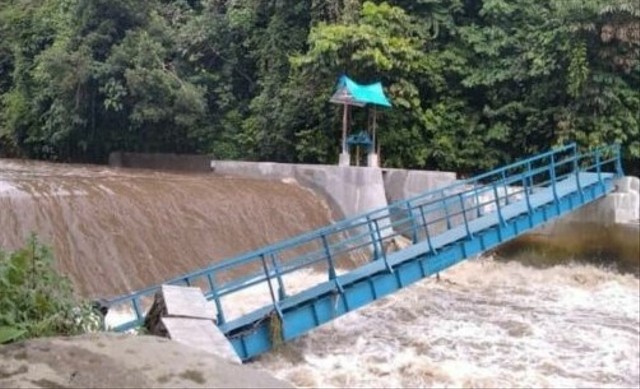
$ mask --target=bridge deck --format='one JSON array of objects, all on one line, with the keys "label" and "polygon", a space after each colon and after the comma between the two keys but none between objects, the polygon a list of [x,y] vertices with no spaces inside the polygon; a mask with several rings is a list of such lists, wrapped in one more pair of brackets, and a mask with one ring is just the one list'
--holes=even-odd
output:
[{"label": "bridge deck", "polygon": [[[280,303],[280,309],[284,311],[318,297],[335,291],[337,282],[344,287],[359,281],[370,278],[375,275],[388,271],[388,266],[394,267],[432,251],[428,241],[422,241],[397,252],[386,255],[387,263],[380,260],[366,264],[346,274],[336,277],[335,281],[323,283],[295,295],[289,296]],[[266,306],[220,326],[221,330],[225,332],[251,324],[266,316],[273,310],[273,306]],[[460,225],[432,238],[432,245],[436,250],[459,241],[468,237],[465,225]],[[498,212],[484,215],[469,222],[469,228],[472,234],[478,233],[499,226],[500,222]],[[530,196],[530,204],[533,209],[539,209],[542,205],[554,204],[554,196],[552,188],[545,188]],[[528,215],[528,208],[525,199],[508,205],[501,209],[504,220],[509,220],[521,215]],[[575,175],[557,183],[557,197],[563,197],[578,190],[577,180]],[[598,182],[598,175],[594,173],[580,173],[580,183],[584,186],[590,186]],[[603,180],[612,178],[613,174],[604,173]]]},{"label": "bridge deck", "polygon": [[[218,326],[231,342],[240,357],[245,360],[269,350],[277,339],[273,338],[274,319],[280,322],[282,341],[290,340],[343,314],[358,308],[497,245],[605,195],[614,190],[612,183],[614,178],[622,175],[619,146],[608,146],[578,155],[575,145],[569,145],[415,197],[264,248],[169,281],[168,284],[204,285],[205,296],[216,303]],[[227,321],[221,300],[256,285],[268,286],[271,303],[232,320]],[[328,270],[327,280],[289,296],[285,290],[284,276],[323,263]],[[153,295],[159,285],[111,300],[112,306],[123,305],[134,308],[136,318],[120,326],[116,330],[125,330],[139,325],[144,318],[140,299]],[[339,257],[365,252],[371,261],[345,274],[337,275]],[[412,236],[413,244],[399,251],[387,253],[383,247],[399,234]],[[240,276],[227,279],[221,276],[233,269],[248,269]],[[400,215],[399,220],[392,221],[394,215]]]}]

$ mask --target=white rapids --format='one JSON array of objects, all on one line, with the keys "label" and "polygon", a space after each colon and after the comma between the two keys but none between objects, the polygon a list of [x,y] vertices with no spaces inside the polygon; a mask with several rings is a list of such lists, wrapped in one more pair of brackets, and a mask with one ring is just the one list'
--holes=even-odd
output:
[{"label": "white rapids", "polygon": [[[250,364],[298,387],[326,387],[330,388],[377,387],[463,388],[498,387],[582,387],[619,388],[640,387],[640,281],[637,277],[588,264],[570,263],[542,269],[529,267],[515,261],[505,262],[481,258],[465,261],[442,273],[440,281],[430,278],[337,319],[276,350],[263,355]],[[228,316],[237,317],[270,302],[265,285],[257,285],[223,301]],[[288,292],[294,293],[326,280],[327,274],[303,271],[286,280]],[[112,326],[131,317],[128,311],[110,311],[107,322]]]},{"label": "white rapids", "polygon": [[[258,358],[252,365],[265,370],[300,387],[605,387],[640,387],[640,284],[638,278],[586,264],[568,264],[542,269],[528,267],[516,262],[501,262],[483,258],[464,262],[441,274],[441,280],[428,279],[325,325],[275,351]],[[314,277],[310,274],[299,277],[302,284]]]}]

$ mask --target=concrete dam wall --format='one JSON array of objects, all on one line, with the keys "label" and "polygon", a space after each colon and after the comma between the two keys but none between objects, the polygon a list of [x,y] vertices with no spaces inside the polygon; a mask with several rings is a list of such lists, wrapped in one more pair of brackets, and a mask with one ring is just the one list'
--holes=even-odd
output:
[{"label": "concrete dam wall", "polygon": [[207,155],[189,155],[169,153],[144,153],[122,152],[112,152],[109,156],[108,162],[109,166],[116,167],[146,169],[176,171],[201,172],[210,172],[210,161],[212,157]]},{"label": "concrete dam wall", "polygon": [[619,271],[640,274],[640,180],[636,177],[624,177],[616,181],[616,191],[567,215],[546,224],[530,233],[505,244],[497,252],[508,257],[532,256],[530,262],[537,265],[554,264],[560,260],[575,259],[593,261],[608,265],[615,263]]},{"label": "concrete dam wall", "polygon": [[[189,156],[156,154],[114,153],[109,160],[113,165],[125,167],[213,172],[225,176],[232,176],[264,180],[275,180],[299,184],[322,196],[330,206],[333,221],[387,206],[388,204],[420,194],[426,191],[449,185],[456,181],[456,172],[448,172],[347,166],[293,164],[266,162],[252,162],[213,160],[206,156]],[[554,263],[561,258],[600,258],[605,261],[613,258],[625,270],[637,271],[640,262],[638,258],[640,250],[639,181],[637,177],[626,177],[617,183],[617,192],[504,245],[498,249],[498,253],[513,257],[524,251],[535,252],[534,259],[539,263],[547,261]],[[391,210],[390,221],[394,221],[404,216],[402,208]],[[517,187],[508,187],[509,191],[518,191]]]},{"label": "concrete dam wall", "polygon": [[335,216],[346,217],[354,216],[372,210],[385,207],[390,203],[410,197],[429,190],[448,185],[456,181],[456,172],[443,172],[346,166],[287,164],[283,163],[224,161],[212,160],[211,169],[218,174],[271,180],[276,179],[283,180],[292,179],[304,186],[314,190],[324,195],[332,206]]}]

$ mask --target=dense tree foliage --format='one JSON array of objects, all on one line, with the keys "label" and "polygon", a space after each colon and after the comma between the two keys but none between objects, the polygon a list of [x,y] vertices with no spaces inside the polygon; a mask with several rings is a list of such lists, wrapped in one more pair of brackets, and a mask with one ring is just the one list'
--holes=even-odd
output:
[{"label": "dense tree foliage", "polygon": [[[395,106],[378,112],[382,162],[385,166],[476,171],[569,141],[577,141],[583,149],[610,142],[622,142],[628,171],[640,160],[640,7],[635,0],[398,0],[380,1],[336,0],[4,0],[0,6],[0,154],[66,161],[104,162],[111,151],[211,153],[220,158],[317,163],[333,163],[337,158],[341,128],[341,108],[328,102],[338,76],[344,71],[360,82],[382,81]],[[354,110],[354,129],[366,126],[365,110]]]}]

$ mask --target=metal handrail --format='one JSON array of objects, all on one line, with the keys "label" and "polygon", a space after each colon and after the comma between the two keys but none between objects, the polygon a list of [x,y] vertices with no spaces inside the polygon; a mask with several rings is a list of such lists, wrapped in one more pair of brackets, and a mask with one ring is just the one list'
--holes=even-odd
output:
[{"label": "metal handrail", "polygon": [[[529,196],[536,187],[552,186],[557,203],[556,185],[559,181],[583,171],[596,170],[600,173],[604,166],[614,163],[613,169],[621,176],[619,145],[603,146],[579,155],[575,144],[569,144],[468,179],[403,200],[397,201],[386,207],[379,208],[297,236],[172,279],[164,283],[193,285],[200,280],[206,280],[210,289],[204,294],[215,300],[218,311],[218,324],[226,322],[220,299],[236,292],[264,282],[268,283],[273,306],[277,309],[280,301],[287,298],[282,280],[283,276],[319,263],[326,262],[329,270],[329,278],[335,277],[335,257],[371,247],[371,260],[386,259],[383,247],[391,238],[411,232],[413,243],[427,240],[430,250],[436,251],[431,242],[433,235],[429,228],[444,223],[450,229],[464,224],[467,235],[471,234],[469,227],[470,215],[482,215],[487,206],[494,204],[501,223],[504,223],[502,208],[511,202],[517,195],[524,193],[524,200],[529,201]],[[137,318],[116,328],[120,330],[136,327],[144,317],[140,307],[141,298],[149,297],[159,289],[158,285],[109,300],[110,306],[128,304],[133,307]],[[215,277],[232,269],[252,265],[256,266],[254,272],[219,283]],[[315,248],[309,252],[289,258],[285,263],[278,259],[282,253],[300,248],[311,243]],[[392,221],[392,213],[398,211],[407,212],[409,216]],[[281,292],[276,297],[271,281],[276,280]],[[507,188],[516,183],[522,184],[521,188],[510,193]],[[595,161],[582,167],[580,160]],[[488,200],[481,202],[480,197],[488,193]],[[338,237],[339,242],[329,243],[331,237]],[[516,174],[506,174],[517,169],[524,170]],[[482,183],[481,181],[495,176],[492,181]],[[611,158],[600,158],[609,153],[613,154]],[[498,186],[505,188],[503,194],[498,190]],[[557,171],[567,167],[569,172]],[[420,231],[424,236],[419,240]],[[410,226],[402,228],[405,223]]]}]

